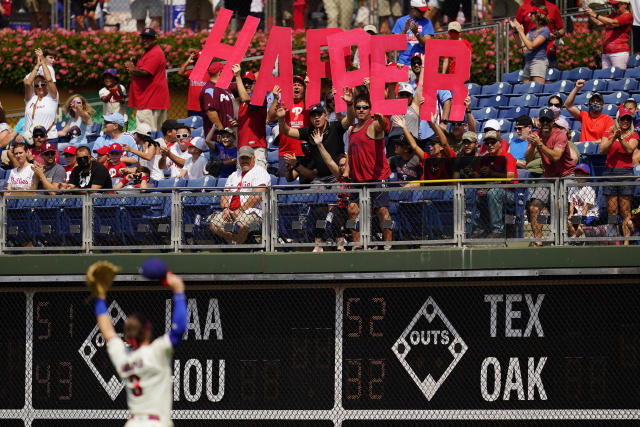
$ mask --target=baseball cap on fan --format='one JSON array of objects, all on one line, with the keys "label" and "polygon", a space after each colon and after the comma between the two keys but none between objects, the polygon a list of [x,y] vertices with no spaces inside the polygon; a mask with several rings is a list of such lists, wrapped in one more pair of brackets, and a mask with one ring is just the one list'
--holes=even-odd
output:
[{"label": "baseball cap on fan", "polygon": [[57,152],[57,149],[55,145],[51,143],[48,142],[44,144],[41,150],[42,153],[49,152]]},{"label": "baseball cap on fan", "polygon": [[190,142],[186,142],[187,146],[192,146],[198,149],[203,152],[208,150],[206,149],[208,149],[204,139],[201,137],[194,137]]},{"label": "baseball cap on fan", "polygon": [[404,93],[408,93],[413,96],[414,92],[413,88],[410,83],[402,82],[404,83],[399,83],[396,90],[397,90],[397,94],[404,92]]},{"label": "baseball cap on fan", "polygon": [[411,0],[410,5],[412,7],[414,7],[422,12],[426,12],[429,8],[427,4],[426,0]]}]

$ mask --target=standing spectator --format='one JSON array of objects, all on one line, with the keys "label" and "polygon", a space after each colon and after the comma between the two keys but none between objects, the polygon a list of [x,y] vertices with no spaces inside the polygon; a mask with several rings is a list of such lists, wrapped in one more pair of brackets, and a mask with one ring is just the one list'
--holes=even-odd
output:
[{"label": "standing spectator", "polygon": [[267,0],[251,0],[250,8],[248,16],[253,16],[261,20],[262,22],[264,19],[264,12],[266,1]]},{"label": "standing spectator", "polygon": [[62,186],[63,189],[112,189],[112,181],[108,171],[101,163],[91,158],[88,146],[82,146],[77,149],[76,156],[77,165],[72,172],[68,183]]},{"label": "standing spectator", "polygon": [[185,160],[183,168],[178,176],[181,178],[185,178],[188,180],[202,178],[206,173],[206,167],[207,161],[206,157],[201,154],[207,150],[207,146],[203,138],[199,137],[194,137],[187,145],[189,146],[188,151],[191,157]]},{"label": "standing spectator", "polygon": [[87,20],[92,31],[98,29],[98,24],[95,17],[95,13],[98,1],[99,0],[71,0],[70,5],[71,12],[76,18],[76,32],[85,31],[85,17]]},{"label": "standing spectator", "polygon": [[[178,75],[189,80],[189,86],[187,104],[187,111],[188,117],[197,116],[201,116],[199,97],[203,87],[206,83],[189,79],[193,67],[197,61],[201,52],[201,51],[190,54],[186,61],[181,66],[178,72]],[[207,82],[210,76],[207,70],[204,77]],[[186,68],[191,67],[190,70]]]},{"label": "standing spectator", "polygon": [[424,49],[425,41],[434,35],[434,30],[431,21],[424,16],[426,11],[429,9],[425,0],[411,0],[410,5],[410,13],[398,19],[394,25],[392,33],[397,34],[408,34],[408,42],[407,49],[399,53],[398,64],[410,65],[411,57],[417,52],[424,53]]},{"label": "standing spectator", "polygon": [[12,4],[11,0],[0,0],[0,29],[8,28],[10,24],[11,8]]},{"label": "standing spectator", "polygon": [[[309,110],[306,109],[305,98],[306,86],[304,78],[300,76],[294,76],[293,81],[293,108],[286,111],[285,121],[289,127],[296,129],[311,126]],[[306,155],[302,152],[301,141],[282,134],[279,138],[279,176],[286,176],[287,170],[285,154],[294,155],[298,158]],[[273,89],[274,101],[271,105],[268,114],[268,121],[273,122],[278,121],[276,112],[279,102],[280,88],[276,85]]]},{"label": "standing spectator", "polygon": [[198,32],[208,29],[209,20],[213,19],[213,5],[211,1],[207,0],[186,0],[185,7],[185,28],[189,30],[194,30]]},{"label": "standing spectator", "polygon": [[135,155],[138,159],[138,166],[147,167],[150,171],[151,179],[158,181],[164,178],[164,174],[158,165],[161,158],[160,149],[161,144],[165,144],[163,140],[159,140],[162,142],[155,141],[151,136],[151,130],[146,123],[139,123],[136,129],[132,132],[137,146],[131,146],[127,144],[123,145],[123,149],[128,153]]},{"label": "standing spectator", "polygon": [[[633,170],[632,159],[633,153],[638,147],[638,136],[633,127],[633,113],[623,105],[619,105],[617,122],[605,133],[600,143],[600,153],[607,155],[603,176],[629,176],[628,180],[633,180]],[[604,186],[603,190],[607,203],[608,216],[616,216],[620,213],[622,217],[622,235],[630,237],[632,226],[630,226],[631,204],[635,186]],[[624,241],[624,245],[628,245],[630,241]],[[610,183],[618,180],[611,178]]]},{"label": "standing spectator", "polygon": [[33,0],[25,2],[30,13],[30,21],[31,29],[38,29],[45,30],[49,29],[52,25],[51,18],[51,5],[48,0]]},{"label": "standing spectator", "polygon": [[547,69],[549,65],[547,54],[547,47],[550,37],[550,31],[547,25],[549,21],[548,12],[545,6],[541,6],[538,10],[530,15],[530,18],[536,27],[525,34],[524,26],[514,19],[510,23],[517,33],[516,44],[522,47],[524,54],[523,82],[526,83],[532,80],[539,83],[545,83]]},{"label": "standing spectator", "polygon": [[[526,163],[532,162],[537,152],[541,155],[543,171],[545,177],[557,178],[572,175],[574,172],[575,164],[572,159],[572,155],[568,143],[566,133],[561,129],[554,127],[555,115],[551,109],[544,107],[539,114],[540,128],[528,137],[529,145],[525,154]],[[528,203],[528,214],[534,238],[542,238],[542,225],[538,223],[538,215],[545,209],[549,209],[549,195],[547,191],[544,195],[530,199]],[[533,246],[542,246],[542,242],[536,241]]]},{"label": "standing spectator", "polygon": [[11,149],[13,156],[16,161],[16,166],[11,170],[7,184],[7,190],[24,190],[31,189],[35,187],[33,179],[34,171],[31,165],[27,160],[27,146],[25,142],[20,142],[13,145]]},{"label": "standing spectator", "polygon": [[604,102],[603,96],[599,92],[594,92],[588,102],[589,112],[582,111],[573,104],[577,93],[585,84],[585,80],[577,80],[575,87],[570,93],[565,101],[564,106],[572,116],[582,123],[580,138],[579,142],[590,141],[600,141],[606,130],[610,129],[613,125],[613,119],[607,115],[602,113]]},{"label": "standing spectator", "polygon": [[613,6],[614,12],[608,16],[604,16],[594,11],[589,7],[585,8],[590,21],[593,25],[606,28],[603,46],[602,63],[602,68],[605,69],[613,66],[622,69],[626,69],[629,56],[629,37],[634,19],[632,14],[629,11],[629,6],[630,0],[609,0],[609,4]]},{"label": "standing spectator", "polygon": [[[469,41],[460,37],[462,30],[461,24],[457,21],[453,21],[448,24],[448,36],[449,40],[458,40],[464,43],[464,44],[472,55],[473,50],[471,45]],[[447,73],[451,74],[455,73],[455,67],[456,63],[454,58],[446,57],[443,62],[443,73]]]},{"label": "standing spectator", "polygon": [[148,13],[151,20],[150,27],[155,30],[160,30],[162,27],[162,17],[164,13],[164,6],[162,0],[132,0],[130,5],[131,17],[136,20],[137,31],[143,31]]},{"label": "standing spectator", "polygon": [[[37,58],[35,66],[28,78],[25,84],[25,118],[23,135],[29,142],[34,127],[39,125],[46,128],[48,141],[57,139],[57,129],[55,125],[57,110],[59,102],[59,96],[56,85],[45,62],[45,58],[41,49],[35,51]],[[38,69],[42,67],[44,75],[38,75]]]},{"label": "standing spectator", "polygon": [[251,97],[256,80],[255,73],[248,71],[241,75],[240,66],[237,64],[232,67],[234,73],[240,102],[240,106],[238,112],[238,140],[237,149],[247,145],[254,149],[254,153],[256,164],[266,169],[267,165],[266,149],[267,145],[266,140],[267,102],[265,99],[262,105],[250,105]]},{"label": "standing spectator", "polygon": [[631,0],[631,8],[633,17],[632,32],[633,39],[632,41],[633,49],[633,53],[636,54],[640,52],[640,0]]},{"label": "standing spectator", "polygon": [[68,136],[72,139],[68,142],[75,145],[86,144],[87,142],[87,130],[91,128],[92,122],[92,117],[95,113],[95,111],[87,102],[85,98],[78,94],[74,94],[68,99],[63,108],[63,110],[68,114],[69,119],[63,129],[58,132],[58,136]]},{"label": "standing spectator", "polygon": [[335,28],[339,27],[345,30],[351,29],[351,23],[354,7],[354,1],[332,0],[323,0],[325,12],[327,15],[327,28]]},{"label": "standing spectator", "polygon": [[103,115],[115,113],[120,113],[127,122],[127,107],[126,102],[127,92],[124,86],[120,82],[119,75],[115,68],[108,68],[103,73],[103,79],[104,87],[100,89],[98,94],[103,104]]},{"label": "standing spectator", "polygon": [[[218,132],[227,127],[231,127],[235,124],[234,115],[234,95],[228,90],[219,88],[215,86],[219,78],[223,68],[223,64],[219,62],[215,62],[210,65],[208,71],[210,76],[209,80],[202,89],[199,96],[199,100],[203,122],[203,127],[204,135],[208,135],[212,127],[215,127],[215,131]],[[211,149],[215,149],[215,143],[209,146]],[[215,138],[217,140],[217,132]]]},{"label": "standing spectator", "polygon": [[34,182],[38,189],[54,190],[50,194],[55,194],[55,191],[60,189],[60,185],[66,181],[66,174],[65,170],[60,164],[56,163],[56,157],[58,154],[57,148],[51,143],[46,143],[42,149],[42,156],[44,163],[43,165],[35,161],[32,166],[34,173]]},{"label": "standing spectator", "polygon": [[176,130],[176,142],[172,144],[167,144],[167,146],[160,146],[161,157],[159,161],[159,168],[163,170],[170,169],[170,177],[174,178],[179,175],[187,159],[191,158],[191,155],[188,151],[189,144],[191,140],[191,129],[183,125]]},{"label": "standing spectator", "polygon": [[[115,113],[103,116],[103,127],[104,135],[98,138],[93,145],[93,150],[96,152],[103,147],[110,147],[115,141],[124,147],[126,145],[132,146],[135,144],[135,140],[131,135],[123,133],[124,123],[124,117],[118,113]],[[123,162],[129,165],[137,163],[137,157],[128,154],[127,156],[122,158]]]},{"label": "standing spectator", "polygon": [[[383,182],[389,178],[391,171],[385,154],[384,131],[387,125],[385,117],[377,113],[371,116],[371,104],[369,98],[363,95],[357,95],[355,99],[355,113],[358,120],[357,124],[352,127],[349,137],[349,170],[352,181],[357,183],[374,182]],[[392,241],[392,229],[384,226],[392,220],[388,210],[389,202],[389,192],[379,192],[373,197],[372,207],[378,219],[383,235],[383,241]],[[354,240],[360,241],[359,232],[354,232]],[[352,215],[350,219],[356,221],[357,215]],[[375,188],[381,188],[384,184],[377,184]],[[391,248],[385,246],[385,250]]]},{"label": "standing spectator", "polygon": [[141,43],[145,52],[135,65],[130,61],[125,62],[125,67],[131,75],[131,82],[129,94],[129,107],[136,109],[136,121],[149,124],[153,132],[159,130],[162,123],[166,118],[167,112],[170,106],[168,85],[166,75],[166,62],[164,53],[157,43],[155,30],[151,28],[145,28],[141,33]]},{"label": "standing spectator", "polygon": [[68,182],[70,176],[73,169],[76,165],[76,150],[77,150],[75,146],[70,145],[65,148],[63,152],[63,156],[65,163],[64,169],[66,174],[65,181],[63,182]]},{"label": "standing spectator", "polygon": [[392,22],[391,27],[395,27],[396,20],[402,16],[402,2],[399,0],[380,0],[378,3],[378,10],[380,26],[380,32],[384,34],[390,32],[389,19],[391,18]]},{"label": "standing spectator", "polygon": [[208,145],[214,142],[215,146],[214,152],[219,160],[222,161],[223,165],[219,175],[220,178],[226,178],[236,170],[237,155],[238,149],[236,143],[235,132],[230,128],[226,128],[219,132],[218,133],[218,141],[216,142],[212,140],[213,136],[213,127],[206,139],[209,139]]},{"label": "standing spectator", "polygon": [[[238,152],[240,168],[227,178],[224,192],[237,193],[232,196],[224,196],[220,198],[221,211],[209,217],[210,227],[212,232],[230,242],[241,244],[246,241],[249,231],[261,223],[263,214],[263,196],[258,194],[246,194],[247,192],[254,193],[264,193],[270,184],[270,176],[264,168],[255,164],[255,159],[252,148],[244,145]],[[225,224],[234,224],[233,231],[226,231]]]},{"label": "standing spectator", "polygon": [[557,6],[552,2],[544,0],[525,0],[517,12],[516,19],[524,28],[525,35],[537,27],[531,18],[531,13],[535,12],[539,9],[544,6],[548,12],[548,16],[549,20],[548,25],[550,31],[549,42],[547,46],[547,57],[549,61],[549,67],[558,68],[556,45],[565,34],[566,30],[564,24],[561,14]]},{"label": "standing spectator", "polygon": [[511,138],[509,152],[516,160],[516,164],[518,168],[524,169],[526,168],[525,153],[528,147],[528,138],[533,130],[533,122],[530,117],[526,115],[522,115],[516,119],[515,125],[516,137],[512,139]]}]

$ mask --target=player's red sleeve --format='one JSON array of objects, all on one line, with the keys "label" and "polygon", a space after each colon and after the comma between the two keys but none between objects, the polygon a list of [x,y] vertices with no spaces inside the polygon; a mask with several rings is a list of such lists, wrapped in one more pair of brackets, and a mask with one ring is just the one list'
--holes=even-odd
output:
[{"label": "player's red sleeve", "polygon": [[555,6],[553,15],[553,20],[556,30],[560,30],[560,29],[564,28],[564,22],[560,13],[559,9]]},{"label": "player's red sleeve", "polygon": [[620,26],[629,25],[633,23],[633,15],[629,13],[626,13],[622,15],[614,18],[619,24]]}]

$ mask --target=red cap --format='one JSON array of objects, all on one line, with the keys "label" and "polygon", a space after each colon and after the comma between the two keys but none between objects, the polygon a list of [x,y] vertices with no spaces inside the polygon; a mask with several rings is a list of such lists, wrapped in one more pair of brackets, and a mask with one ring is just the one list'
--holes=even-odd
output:
[{"label": "red cap", "polygon": [[299,75],[294,75],[293,77],[293,81],[298,80],[303,84],[306,85],[304,77],[303,77]]},{"label": "red cap", "polygon": [[618,109],[618,118],[620,118],[627,115],[633,117],[634,113],[623,105],[625,104],[621,104]]},{"label": "red cap", "polygon": [[109,152],[114,152],[112,151],[121,152],[123,151],[122,146],[118,143],[114,143],[109,146]]},{"label": "red cap", "polygon": [[535,7],[533,7],[533,12],[539,13],[543,15],[548,15],[548,11],[546,11],[542,9]]},{"label": "red cap", "polygon": [[224,67],[224,64],[223,64],[219,62],[215,62],[210,65],[208,69],[209,74],[212,75],[218,74]]},{"label": "red cap", "polygon": [[41,150],[41,153],[44,153],[50,151],[57,151],[57,149],[55,145],[51,143],[48,142],[44,144]]},{"label": "red cap", "polygon": [[66,153],[68,153],[72,155],[76,155],[76,152],[77,150],[75,146],[69,145],[64,149],[63,154]]},{"label": "red cap", "polygon": [[108,155],[109,151],[110,151],[109,146],[104,146],[98,149],[99,150],[94,150],[94,152],[100,155]]},{"label": "red cap", "polygon": [[253,81],[257,81],[256,80],[255,74],[252,71],[248,71],[243,74],[242,79],[249,79]]}]

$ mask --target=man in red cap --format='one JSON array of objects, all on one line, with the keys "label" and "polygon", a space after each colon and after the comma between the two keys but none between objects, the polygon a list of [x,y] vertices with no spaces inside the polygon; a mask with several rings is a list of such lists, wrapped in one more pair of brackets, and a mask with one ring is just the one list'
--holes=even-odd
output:
[{"label": "man in red cap", "polygon": [[[217,132],[229,127],[229,128],[237,126],[234,116],[234,96],[229,90],[218,88],[216,84],[221,74],[224,65],[219,62],[214,62],[209,66],[208,71],[210,76],[209,80],[202,89],[200,93],[199,100],[203,122],[203,127],[204,135],[208,135],[211,128],[215,126]],[[211,144],[207,143],[211,149],[215,149],[215,144]],[[235,89],[230,86],[230,91]],[[215,140],[217,140],[217,134]]]},{"label": "man in red cap", "polygon": [[166,74],[166,60],[163,51],[157,44],[156,31],[151,28],[145,28],[141,33],[141,43],[145,52],[134,66],[133,60],[125,61],[125,67],[131,76],[131,81],[129,93],[129,107],[136,109],[136,122],[141,123],[147,123],[154,132],[161,129],[162,123],[166,120],[167,112],[170,106],[170,99]]},{"label": "man in red cap", "polygon": [[72,169],[77,165],[76,160],[76,146],[69,145],[64,149],[63,153],[63,157],[65,161],[65,164],[64,168],[66,173],[66,177],[65,182],[68,182]]},{"label": "man in red cap", "polygon": [[109,150],[110,152],[110,146],[103,146],[98,149],[93,151],[97,154],[96,158],[97,162],[105,166],[108,160]]},{"label": "man in red cap", "polygon": [[66,173],[63,167],[55,162],[56,156],[58,153],[56,146],[48,142],[42,146],[41,156],[44,162],[43,166],[39,162],[34,162],[32,166],[34,171],[34,182],[37,182],[37,188],[40,189],[57,190],[61,187],[57,184],[66,182]]},{"label": "man in red cap", "polygon": [[123,162],[121,160],[123,150],[122,146],[118,143],[114,143],[109,146],[108,156],[108,160],[105,166],[108,170],[111,178],[116,178],[121,176],[120,170],[125,168],[128,166]]},{"label": "man in red cap", "polygon": [[527,34],[537,26],[532,22],[530,16],[532,12],[540,11],[539,7],[546,6],[548,13],[549,21],[547,25],[551,33],[547,47],[547,56],[550,68],[558,68],[555,45],[555,40],[562,38],[565,34],[564,22],[558,8],[555,4],[545,0],[524,0],[522,5],[517,11],[516,19],[524,28],[524,33]]}]

